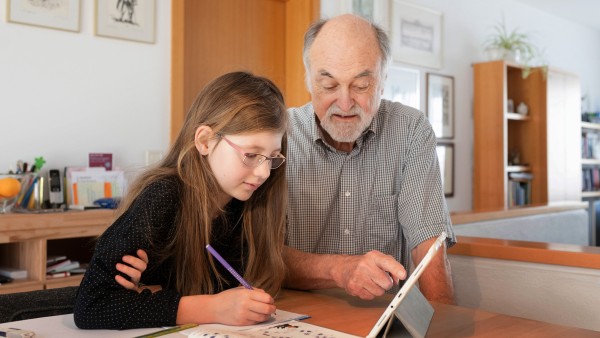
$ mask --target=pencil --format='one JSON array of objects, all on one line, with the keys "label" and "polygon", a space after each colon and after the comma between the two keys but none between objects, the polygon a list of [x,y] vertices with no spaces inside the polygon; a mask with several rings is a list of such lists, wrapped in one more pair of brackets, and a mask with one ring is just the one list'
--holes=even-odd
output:
[{"label": "pencil", "polygon": [[212,256],[216,258],[244,287],[248,289],[253,290],[252,286],[239,275],[223,257],[209,244],[205,246],[207,247],[206,248]]},{"label": "pencil", "polygon": [[135,338],[152,338],[161,336],[180,331],[198,326],[197,324],[186,324],[184,325],[178,326],[162,330],[147,334],[134,337]]}]

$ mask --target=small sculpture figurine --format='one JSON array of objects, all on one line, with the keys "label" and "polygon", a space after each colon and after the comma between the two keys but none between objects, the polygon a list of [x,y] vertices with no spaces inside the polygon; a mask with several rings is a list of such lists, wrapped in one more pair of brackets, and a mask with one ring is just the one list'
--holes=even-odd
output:
[{"label": "small sculpture figurine", "polygon": [[521,114],[522,115],[527,115],[528,113],[528,106],[523,102],[522,102],[518,105],[517,109],[517,113]]}]

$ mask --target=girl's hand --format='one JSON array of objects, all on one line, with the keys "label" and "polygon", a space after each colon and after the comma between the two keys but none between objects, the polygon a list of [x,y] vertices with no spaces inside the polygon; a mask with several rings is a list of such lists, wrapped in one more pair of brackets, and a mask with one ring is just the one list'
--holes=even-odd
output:
[{"label": "girl's hand", "polygon": [[120,275],[115,275],[115,280],[122,286],[127,289],[139,292],[143,291],[143,286],[140,282],[142,273],[146,270],[149,260],[148,256],[144,250],[138,249],[136,253],[138,257],[134,256],[128,255],[122,257],[123,262],[128,264],[118,263],[116,265],[116,269],[126,275],[131,279],[129,280]]},{"label": "girl's hand", "polygon": [[214,312],[215,316],[215,322],[230,325],[253,325],[268,320],[275,311],[274,299],[267,293],[260,289],[256,289],[250,290],[243,287],[239,287],[224,291],[216,295]]}]

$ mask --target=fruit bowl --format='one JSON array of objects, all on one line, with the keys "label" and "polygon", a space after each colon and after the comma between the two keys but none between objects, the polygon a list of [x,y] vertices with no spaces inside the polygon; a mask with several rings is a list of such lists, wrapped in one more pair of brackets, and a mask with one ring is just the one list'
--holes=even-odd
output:
[{"label": "fruit bowl", "polygon": [[25,184],[22,182],[29,180],[29,175],[4,174],[0,174],[0,214],[9,212],[23,193],[25,193]]}]

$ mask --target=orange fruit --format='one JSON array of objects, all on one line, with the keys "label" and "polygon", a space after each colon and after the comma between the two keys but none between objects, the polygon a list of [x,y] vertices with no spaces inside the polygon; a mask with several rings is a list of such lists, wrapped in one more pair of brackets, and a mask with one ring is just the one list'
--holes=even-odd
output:
[{"label": "orange fruit", "polygon": [[4,178],[0,179],[0,197],[9,198],[15,197],[20,192],[21,188],[21,184],[19,180],[15,178],[9,177]]}]

